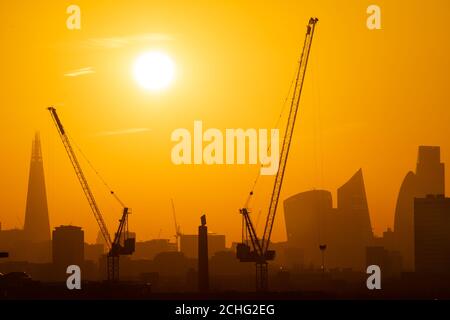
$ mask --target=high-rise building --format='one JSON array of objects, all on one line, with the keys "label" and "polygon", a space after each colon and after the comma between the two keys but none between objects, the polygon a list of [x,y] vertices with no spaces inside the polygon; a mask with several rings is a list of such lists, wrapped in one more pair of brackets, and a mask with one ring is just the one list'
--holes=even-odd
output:
[{"label": "high-rise building", "polygon": [[358,232],[357,236],[360,237],[361,241],[367,242],[371,240],[373,236],[367,200],[363,176],[361,168],[350,180],[338,189],[338,201],[337,205],[339,210],[343,213],[347,215],[349,221],[352,221],[355,225]]},{"label": "high-rise building", "polygon": [[423,273],[450,274],[450,198],[447,198],[443,195],[436,196],[430,195],[425,198],[416,198],[414,202],[414,225],[415,247],[415,266],[416,272]]},{"label": "high-rise building", "polygon": [[[339,267],[344,268],[350,268],[363,271],[365,263],[365,248],[371,242],[373,237],[362,171],[360,169],[348,182],[338,189],[338,207],[333,209],[331,192],[318,190],[301,193],[289,198],[284,201],[285,220],[289,247],[298,249],[298,255],[303,255],[303,260],[306,267],[311,266],[320,267],[322,258],[319,245],[327,245],[325,256],[327,266],[331,268]],[[291,249],[289,254],[294,254]]]},{"label": "high-rise building", "polygon": [[416,168],[417,184],[419,196],[423,197],[430,194],[433,195],[445,195],[445,165],[441,163],[440,154],[440,147],[432,147],[420,146],[419,149],[417,166]]},{"label": "high-rise building", "polygon": [[67,267],[71,265],[77,265],[82,267],[84,260],[84,232],[81,227],[71,226],[62,226],[56,227],[53,232],[52,249],[53,263],[55,267],[55,270],[58,276],[65,274]]},{"label": "high-rise building", "polygon": [[51,247],[50,228],[47,203],[44,173],[40,140],[39,133],[36,133],[32,143],[32,150],[29,174],[28,188],[25,217],[24,229],[4,230],[0,230],[0,246],[6,248],[10,254],[9,260],[13,261],[25,261],[39,263],[46,263],[51,261]]},{"label": "high-rise building", "polygon": [[32,152],[29,175],[28,188],[24,227],[25,239],[31,242],[37,243],[50,242],[50,227],[47,202],[45,181],[40,138],[39,133],[36,133],[32,145]]},{"label": "high-rise building", "polygon": [[[359,170],[348,182],[338,189],[338,210],[340,217],[337,225],[342,232],[341,236],[337,239],[342,247],[342,254],[347,260],[346,265],[357,270],[365,269],[365,248],[373,241],[373,235],[365,188],[362,170]],[[332,246],[331,242],[328,247]]]},{"label": "high-rise building", "polygon": [[428,195],[440,195],[445,194],[445,170],[444,165],[440,160],[440,147],[419,146],[419,148],[416,172],[409,172],[406,176],[401,186],[396,205],[394,230],[396,239],[397,247],[396,249],[400,251],[402,258],[405,271],[414,271],[414,198],[420,197],[422,198]]},{"label": "high-rise building", "polygon": [[289,247],[298,248],[298,253],[291,251],[291,254],[300,256],[303,255],[305,265],[318,265],[321,260],[321,255],[319,249],[319,245],[325,242],[327,235],[326,228],[328,217],[333,213],[332,196],[330,192],[321,190],[313,190],[295,195],[285,200],[284,205],[285,223],[287,234],[288,243]]}]

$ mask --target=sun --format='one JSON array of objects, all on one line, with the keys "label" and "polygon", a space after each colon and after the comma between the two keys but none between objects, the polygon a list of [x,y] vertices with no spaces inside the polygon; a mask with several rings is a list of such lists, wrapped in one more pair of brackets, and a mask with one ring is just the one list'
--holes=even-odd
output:
[{"label": "sun", "polygon": [[144,89],[152,91],[160,91],[170,86],[174,80],[175,74],[175,65],[172,59],[165,53],[158,51],[151,51],[143,54],[138,57],[135,62],[133,71],[136,82]]}]

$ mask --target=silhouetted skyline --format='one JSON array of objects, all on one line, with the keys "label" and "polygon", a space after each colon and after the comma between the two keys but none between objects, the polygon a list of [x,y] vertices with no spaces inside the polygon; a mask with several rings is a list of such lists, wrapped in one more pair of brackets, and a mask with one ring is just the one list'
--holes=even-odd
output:
[{"label": "silhouetted skyline", "polygon": [[[0,97],[3,121],[0,129],[2,213],[0,219],[0,298],[133,298],[213,297],[228,295],[235,299],[252,296],[283,299],[352,298],[413,298],[450,299],[450,200],[447,196],[445,164],[450,162],[449,58],[450,2],[400,0],[361,4],[360,0],[327,2],[303,1],[268,2],[220,1],[193,3],[177,0],[125,2],[65,4],[3,1],[0,13],[0,41],[5,49],[0,64],[4,80]],[[418,22],[430,17],[434,23],[430,28]],[[28,148],[33,133],[31,160]],[[80,283],[73,289],[69,281]]]},{"label": "silhouetted skyline", "polygon": [[[351,179],[338,189],[337,208],[333,208],[331,195],[329,191],[316,190],[304,192],[289,198],[284,201],[287,236],[286,251],[298,255],[297,259],[287,257],[286,262],[292,260],[302,261],[305,266],[312,265],[318,267],[321,262],[320,244],[327,244],[326,254],[328,267],[351,268],[355,270],[363,270],[365,265],[365,248],[378,243],[372,232],[362,169],[357,171]],[[398,204],[395,214],[396,227],[393,232],[396,244],[394,248],[385,243],[389,250],[397,249],[401,252],[405,270],[410,270],[408,251],[404,251],[405,242],[403,233],[406,228],[402,216],[410,217],[410,229],[413,216],[413,201],[415,197],[423,197],[429,194],[445,194],[444,177],[444,164],[440,162],[440,148],[420,146],[419,150],[417,174],[409,172],[400,190]],[[37,242],[47,237],[48,219],[48,212],[46,204],[45,185],[39,134],[35,135],[33,142],[26,216],[26,226],[28,233],[17,230],[1,230],[0,235],[4,246],[11,251],[11,261],[26,258],[26,245],[15,247],[7,244]],[[144,259],[155,257],[159,251],[176,251],[174,244],[163,238],[137,243],[137,256]],[[180,234],[180,250],[188,258],[195,259],[197,255],[198,235]],[[218,252],[229,250],[226,246],[225,235],[208,234],[209,258]],[[413,248],[413,234],[410,230],[407,246]],[[36,237],[25,237],[25,234],[31,235],[33,230]],[[98,253],[103,245],[99,245]],[[135,233],[129,232],[135,238]]]}]

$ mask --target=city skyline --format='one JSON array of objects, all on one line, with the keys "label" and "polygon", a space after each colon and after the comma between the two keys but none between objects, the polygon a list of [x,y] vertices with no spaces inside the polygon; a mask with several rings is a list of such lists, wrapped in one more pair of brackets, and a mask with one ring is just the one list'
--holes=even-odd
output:
[{"label": "city skyline", "polygon": [[[399,189],[394,216],[394,226],[388,226],[379,234],[373,233],[373,227],[369,228],[373,236],[380,236],[387,230],[399,231],[404,233],[404,228],[411,228],[412,211],[412,201],[407,197],[423,197],[429,194],[445,195],[445,164],[441,163],[441,147],[419,146],[417,159],[417,178],[413,171],[409,171]],[[43,159],[39,132],[35,132],[33,140],[28,183],[28,200],[24,217],[25,224],[21,227],[10,228],[10,230],[23,230],[25,239],[32,242],[39,243],[50,241],[50,231],[59,226],[57,225],[50,227],[46,193],[45,176],[43,169]],[[337,199],[333,200],[333,191],[318,189],[300,191],[288,198],[281,201],[284,202],[301,194],[307,194],[311,192],[325,192],[330,194],[330,208],[334,207],[335,203],[339,206],[339,193],[337,189]],[[351,179],[361,179],[363,187],[366,210],[369,226],[373,225],[365,189],[366,187],[362,177],[362,168]],[[167,239],[174,242],[175,232],[167,238],[160,238],[161,228],[157,237],[145,238],[136,238],[142,241],[157,239]],[[409,223],[398,219],[406,214],[409,214]],[[94,240],[88,243],[99,243],[99,229]],[[227,239],[229,246],[239,239]],[[256,222],[261,217],[254,215],[252,219]],[[441,166],[433,169],[433,161]],[[282,204],[277,211],[283,210],[286,215],[285,209]],[[400,242],[404,241],[405,235],[399,237]],[[2,230],[9,229],[2,224]],[[288,234],[286,230],[286,239],[290,239]],[[187,232],[184,234],[195,234],[195,232]],[[278,218],[285,220],[285,216]],[[218,233],[227,234],[219,230]],[[37,221],[38,225],[31,223]],[[65,223],[60,225],[73,225]],[[31,229],[35,235],[31,235]],[[410,226],[404,227],[405,223]],[[41,202],[38,197],[43,198]],[[135,232],[133,237],[137,237]]]},{"label": "city skyline", "polygon": [[[37,243],[51,240],[44,235],[60,225],[76,225],[71,223],[63,223],[59,225],[52,225],[48,222],[49,218],[49,213],[47,212],[45,174],[42,167],[44,162],[42,153],[40,136],[39,132],[35,132],[32,145],[32,152],[30,164],[30,174],[28,178],[28,189],[29,198],[24,216],[25,225],[11,228],[5,228],[2,220],[0,222],[3,230],[22,230],[27,241],[37,242]],[[439,179],[439,186],[432,185],[421,187],[422,189],[415,191],[419,182],[412,182],[411,179],[416,179],[413,171],[409,171],[401,185],[397,194],[396,209],[393,214],[394,222],[392,226],[386,226],[379,234],[375,232],[373,226],[370,229],[374,236],[381,236],[387,230],[398,230],[404,228],[398,220],[402,210],[407,212],[412,210],[412,203],[407,205],[410,209],[404,209],[406,199],[414,194],[420,198],[429,194],[440,194],[445,195],[445,173],[444,164],[440,163],[441,157],[441,148],[429,146],[418,146],[418,153],[417,170],[419,173],[417,180],[429,184],[434,180]],[[436,157],[431,154],[427,157],[435,158],[442,167],[440,172],[429,177],[426,175],[434,170],[429,164],[421,166],[421,158],[423,164],[427,150],[436,154]],[[330,193],[331,197],[331,206],[335,208],[335,204],[339,204],[339,190],[333,191],[322,189],[307,190],[299,191],[286,199],[282,199],[282,202],[299,194],[321,191]],[[160,236],[163,229],[159,229],[158,236],[146,238],[137,236],[137,240],[146,241],[156,239],[167,239],[170,241],[175,241],[175,231],[166,238]],[[34,233],[41,232],[39,235],[31,236],[26,236],[31,231],[26,231],[26,221],[29,221],[28,226],[29,229],[36,228],[30,221],[34,221],[45,222],[40,227],[41,231],[35,229]],[[89,239],[89,243],[99,243],[100,230],[96,230],[96,236]],[[372,215],[369,207],[366,208],[369,219],[369,224],[372,225]],[[239,239],[227,239],[227,245],[230,246]],[[366,206],[370,199],[366,198],[365,183],[363,183],[365,201]],[[40,219],[36,214],[41,215],[43,214],[35,211],[41,211],[44,210],[44,220]],[[359,169],[353,178],[360,175],[362,180],[362,169]],[[281,204],[278,210],[278,214],[286,211]],[[286,230],[286,237],[277,241],[284,241],[289,238]],[[224,231],[218,230],[213,233],[227,234]],[[44,201],[40,202],[36,197],[43,197]],[[253,215],[252,219],[255,221],[260,217]],[[48,228],[41,229],[46,225],[45,220],[47,220]],[[337,195],[336,200],[333,200],[333,193]],[[195,229],[194,232],[185,232],[185,234],[195,234]],[[420,169],[425,173],[420,176]],[[285,220],[285,216],[277,218]],[[43,192],[38,189],[44,187]],[[413,217],[410,216],[409,221]],[[136,231],[134,236],[136,238]]]},{"label": "city skyline", "polygon": [[[2,71],[0,145],[4,159],[0,161],[2,212],[0,216],[0,300],[133,300],[166,302],[157,305],[177,318],[195,312],[204,316],[244,315],[247,308],[268,309],[280,319],[277,302],[313,300],[450,300],[450,176],[445,168],[450,162],[450,91],[447,87],[450,82],[450,1],[388,0],[365,1],[305,0],[260,1],[250,0],[184,1],[135,0],[110,2],[79,0],[75,2],[44,0],[38,2],[0,1],[0,42],[3,48],[0,67]],[[303,314],[299,304],[294,313]]]},{"label": "city skyline", "polygon": [[[281,197],[286,198],[301,191],[315,189],[334,190],[359,168],[364,168],[369,209],[375,234],[380,235],[388,226],[393,227],[397,194],[403,178],[403,170],[413,169],[417,145],[438,145],[442,147],[442,162],[450,163],[448,135],[449,101],[447,64],[450,48],[447,41],[448,4],[435,0],[423,4],[413,1],[378,1],[382,11],[382,30],[369,30],[366,25],[367,6],[356,0],[347,3],[286,1],[281,4],[223,3],[188,5],[181,2],[170,4],[137,1],[131,4],[80,3],[83,21],[80,30],[68,30],[66,26],[66,5],[49,1],[27,4],[27,12],[40,12],[35,15],[25,13],[20,3],[2,2],[0,39],[8,49],[0,62],[5,79],[1,97],[4,123],[0,130],[0,149],[9,151],[10,161],[1,161],[0,170],[6,174],[0,185],[5,201],[1,219],[6,229],[23,226],[29,139],[36,128],[41,131],[52,226],[71,223],[85,226],[86,238],[92,243],[96,236],[96,227],[45,108],[51,105],[57,106],[74,140],[121,197],[135,211],[131,224],[141,239],[154,238],[160,233],[168,239],[173,233],[170,198],[177,203],[179,224],[185,232],[194,233],[197,227],[196,216],[203,211],[209,215],[209,230],[229,234],[231,239],[239,239],[239,213],[258,171],[258,166],[202,167],[190,166],[176,167],[170,160],[170,134],[174,129],[190,127],[196,119],[213,128],[271,128],[279,115],[294,72],[302,44],[305,23],[313,13],[320,17],[319,35],[313,47],[301,109]],[[173,86],[158,94],[143,91],[136,83],[132,72],[135,59],[144,52],[155,48],[165,51],[175,61],[177,72]],[[115,226],[120,212],[93,174],[90,178],[109,227]],[[255,192],[254,212],[267,212],[272,179],[266,178]],[[281,241],[285,236],[283,220],[277,218],[274,228],[274,240]],[[432,33],[419,22],[426,19],[434,22]]]}]

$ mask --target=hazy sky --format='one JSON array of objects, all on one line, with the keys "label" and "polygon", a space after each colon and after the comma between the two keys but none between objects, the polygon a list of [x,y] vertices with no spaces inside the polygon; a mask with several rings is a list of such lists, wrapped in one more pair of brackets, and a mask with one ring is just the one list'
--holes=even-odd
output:
[{"label": "hazy sky", "polygon": [[[35,130],[41,130],[51,225],[70,224],[84,226],[88,241],[94,241],[98,229],[46,108],[55,105],[68,132],[121,198],[134,210],[129,222],[139,240],[160,236],[170,238],[174,233],[170,199],[174,198],[179,222],[184,233],[195,233],[202,211],[207,214],[210,231],[227,234],[228,240],[239,240],[241,227],[238,209],[243,205],[259,166],[174,166],[171,161],[171,132],[179,127],[192,130],[194,120],[202,120],[205,128],[273,128],[283,106],[303,43],[306,25],[310,16],[320,17],[318,25],[281,199],[312,188],[334,191],[363,167],[372,224],[378,234],[393,225],[395,203],[400,184],[407,171],[415,169],[418,145],[441,145],[443,162],[450,164],[450,89],[450,47],[449,40],[450,2],[446,0],[417,0],[213,1],[22,1],[0,1],[1,82],[0,101],[1,106],[0,146],[3,158],[0,162],[2,210],[0,218],[4,228],[23,227],[31,142]],[[133,78],[133,64],[140,54],[156,48],[171,56],[176,66],[175,83],[164,91],[152,93],[141,89]],[[121,210],[85,163],[81,161],[96,195],[111,233],[116,229]],[[273,177],[264,177],[256,190],[253,212],[267,212]],[[366,26],[366,8],[377,3],[382,9],[382,30],[369,31]],[[66,9],[72,3],[81,7],[81,30],[68,30]],[[274,230],[273,241],[286,239],[281,205]]]}]

